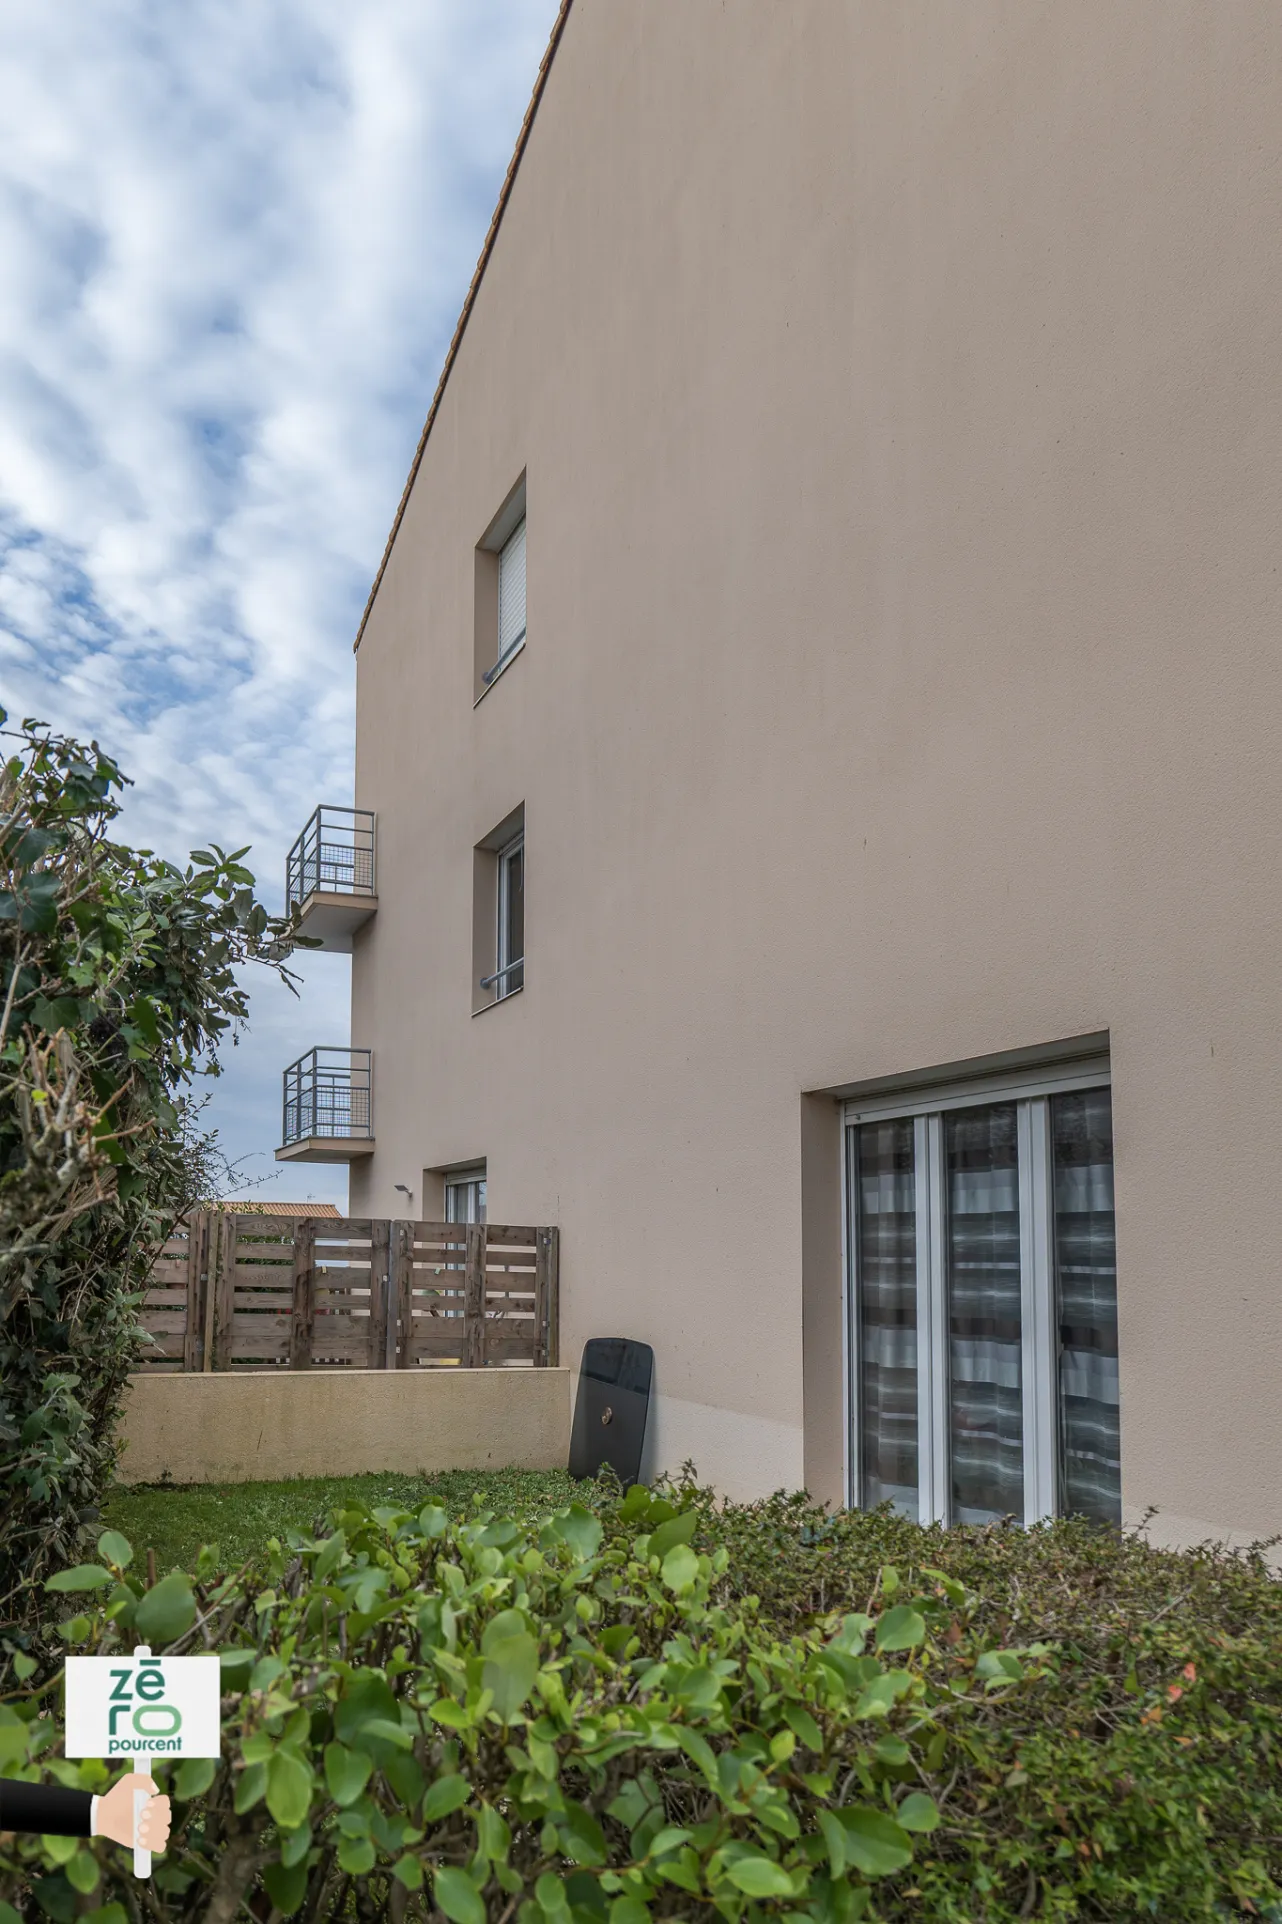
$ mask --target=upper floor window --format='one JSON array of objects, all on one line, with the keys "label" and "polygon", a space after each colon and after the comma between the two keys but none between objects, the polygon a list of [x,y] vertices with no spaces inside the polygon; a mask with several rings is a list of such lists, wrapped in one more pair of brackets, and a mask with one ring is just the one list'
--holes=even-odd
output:
[{"label": "upper floor window", "polygon": [[524,832],[498,852],[497,973],[496,991],[499,998],[523,988],[524,948]]},{"label": "upper floor window", "polygon": [[526,489],[524,474],[510,492],[478,544],[475,555],[474,662],[474,699],[478,702],[523,648],[526,635]]},{"label": "upper floor window", "polygon": [[518,525],[503,546],[499,559],[498,647],[495,671],[503,665],[526,638],[526,522],[523,516]]}]

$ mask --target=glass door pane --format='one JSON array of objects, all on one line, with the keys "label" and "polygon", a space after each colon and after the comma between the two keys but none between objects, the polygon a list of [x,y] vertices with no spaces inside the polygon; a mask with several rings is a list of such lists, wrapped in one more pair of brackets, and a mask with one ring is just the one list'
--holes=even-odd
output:
[{"label": "glass door pane", "polygon": [[949,1360],[951,1518],[954,1523],[984,1523],[1008,1514],[1024,1516],[1021,1359],[1021,1254],[1016,1103],[957,1110],[944,1116],[944,1139]]},{"label": "glass door pane", "polygon": [[1116,1264],[1110,1089],[1104,1088],[1056,1096],[1051,1103],[1054,1176],[1061,1510],[1118,1526],[1121,1520]]},{"label": "glass door pane", "polygon": [[907,1117],[853,1129],[854,1223],[857,1288],[857,1391],[861,1506],[870,1508],[889,1500],[897,1511],[915,1518],[918,1513],[917,1314],[916,1215],[913,1120]]}]

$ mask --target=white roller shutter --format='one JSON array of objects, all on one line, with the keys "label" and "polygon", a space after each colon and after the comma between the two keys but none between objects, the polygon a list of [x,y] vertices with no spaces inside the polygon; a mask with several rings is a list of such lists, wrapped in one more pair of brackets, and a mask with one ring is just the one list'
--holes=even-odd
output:
[{"label": "white roller shutter", "polygon": [[526,523],[523,517],[519,524],[502,548],[499,559],[499,618],[498,659],[502,660],[524,638],[526,627]]}]

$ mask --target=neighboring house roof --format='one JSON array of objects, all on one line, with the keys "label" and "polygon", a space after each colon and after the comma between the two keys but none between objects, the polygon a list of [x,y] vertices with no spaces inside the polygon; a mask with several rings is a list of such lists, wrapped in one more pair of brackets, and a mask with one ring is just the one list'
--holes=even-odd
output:
[{"label": "neighboring house roof", "polygon": [[265,1215],[295,1218],[341,1218],[342,1213],[333,1203],[307,1202],[281,1202],[271,1198],[219,1202],[211,1206],[218,1212],[251,1215]]},{"label": "neighboring house roof", "polygon": [[494,248],[498,232],[545,87],[550,70],[573,0],[562,0],[558,12],[490,224],[444,362],[438,384],[411,465],[378,568],[365,605],[352,649],[358,649],[394,545],[436,415],[487,265]]}]

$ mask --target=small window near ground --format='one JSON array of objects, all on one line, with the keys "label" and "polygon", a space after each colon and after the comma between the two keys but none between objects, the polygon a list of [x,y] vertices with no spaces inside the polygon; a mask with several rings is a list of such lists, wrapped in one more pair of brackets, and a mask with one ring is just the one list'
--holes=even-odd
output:
[{"label": "small window near ground", "polygon": [[486,1168],[482,1167],[453,1173],[445,1179],[445,1218],[447,1222],[466,1224],[482,1223],[486,1221]]}]

